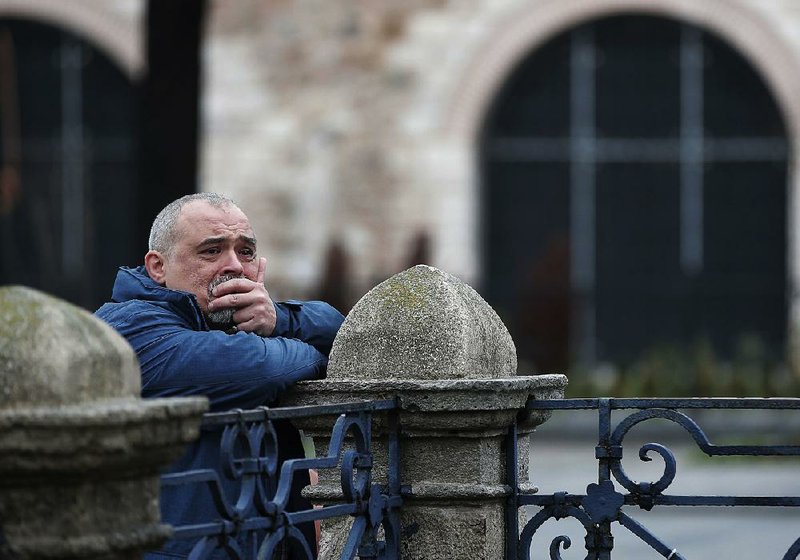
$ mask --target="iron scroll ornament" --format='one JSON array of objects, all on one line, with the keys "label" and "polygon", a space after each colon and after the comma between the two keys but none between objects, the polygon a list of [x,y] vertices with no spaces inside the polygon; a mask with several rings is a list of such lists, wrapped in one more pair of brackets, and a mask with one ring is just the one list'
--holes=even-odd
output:
[{"label": "iron scroll ornament", "polygon": [[[695,421],[675,408],[771,408],[800,409],[800,399],[575,399],[530,401],[527,408],[534,410],[598,409],[599,415],[599,439],[596,451],[599,467],[598,483],[588,485],[586,495],[573,495],[561,492],[550,495],[521,495],[513,469],[509,471],[515,494],[511,506],[536,505],[542,508],[525,526],[519,537],[518,544],[510,547],[506,558],[529,560],[533,535],[548,519],[576,518],[586,530],[586,559],[610,559],[613,546],[611,524],[617,522],[650,546],[663,557],[672,560],[684,558],[676,549],[665,544],[640,523],[622,511],[623,506],[635,505],[650,511],[655,505],[764,506],[800,507],[800,497],[698,496],[670,496],[662,494],[674,480],[677,468],[674,454],[665,446],[657,443],[644,444],[639,450],[640,461],[652,461],[651,453],[657,453],[664,462],[664,473],[657,481],[637,483],[629,478],[622,466],[623,439],[633,426],[651,419],[665,419],[683,427],[703,452],[710,456],[748,455],[753,456],[800,456],[800,446],[785,445],[733,446],[713,445]],[[551,560],[561,560],[561,550],[571,547],[570,537],[562,535],[552,540],[549,551]],[[611,409],[641,409],[622,420],[611,434],[610,426]],[[783,555],[783,560],[800,560],[800,538]],[[611,475],[629,493],[623,494],[614,488]],[[516,439],[516,429],[510,432]],[[509,540],[517,536],[509,533]]]},{"label": "iron scroll ornament", "polygon": [[[397,427],[394,401],[376,401],[372,403],[350,403],[343,405],[270,409],[264,407],[250,411],[237,410],[226,413],[207,414],[204,418],[204,426],[224,425],[220,441],[220,473],[213,469],[202,469],[161,476],[162,487],[203,483],[210,492],[218,518],[201,524],[175,527],[173,540],[196,539],[188,560],[204,560],[220,553],[232,560],[256,559],[268,560],[281,553],[281,546],[291,550],[292,558],[313,560],[314,554],[297,524],[336,517],[352,516],[354,520],[340,558],[396,558],[399,547],[399,523],[397,511],[401,504],[397,476],[393,475],[388,486],[372,484],[371,411],[387,409],[390,431]],[[273,420],[305,416],[324,416],[341,411],[332,429],[328,453],[325,457],[285,460],[278,470],[278,439]],[[296,473],[311,469],[337,469],[341,470],[341,486],[342,502],[321,508],[298,511],[286,511]],[[219,475],[237,483],[235,498],[229,499]],[[396,457],[388,457],[389,472],[396,468]],[[246,550],[242,550],[243,539],[247,544]],[[384,540],[377,539],[380,531]]]}]

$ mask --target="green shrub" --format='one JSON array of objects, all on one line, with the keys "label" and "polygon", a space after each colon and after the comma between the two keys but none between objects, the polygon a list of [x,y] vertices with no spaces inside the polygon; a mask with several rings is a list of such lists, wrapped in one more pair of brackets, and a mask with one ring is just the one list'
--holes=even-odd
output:
[{"label": "green shrub", "polygon": [[639,359],[627,365],[620,366],[604,364],[590,370],[575,368],[568,373],[570,381],[567,396],[663,397],[722,396],[744,396],[763,397],[800,395],[800,375],[792,370],[786,362],[771,359],[762,340],[753,334],[740,337],[733,357],[725,361],[716,355],[710,341],[702,338],[688,348],[665,344],[654,347],[643,353]]}]

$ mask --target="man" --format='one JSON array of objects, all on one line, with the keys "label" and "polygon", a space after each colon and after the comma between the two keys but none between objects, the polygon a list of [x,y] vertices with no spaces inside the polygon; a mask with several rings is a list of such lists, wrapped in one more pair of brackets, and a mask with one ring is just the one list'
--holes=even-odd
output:
[{"label": "man", "polygon": [[[265,286],[266,259],[257,256],[256,239],[246,215],[230,199],[214,193],[198,193],[178,199],[162,210],[153,223],[143,267],[119,269],[111,300],[95,313],[122,334],[136,351],[141,366],[143,397],[206,395],[210,401],[210,410],[248,409],[273,403],[287,387],[298,381],[323,377],[331,344],[344,317],[325,302],[273,302]],[[209,490],[203,485],[185,485],[165,488],[162,494],[162,519],[173,525],[195,524],[219,518]],[[219,467],[219,431],[203,431],[201,437],[173,467],[172,471]],[[297,431],[287,423],[277,423],[281,460],[303,455]],[[186,541],[170,541],[162,552],[149,557],[185,557],[194,543]],[[304,509],[311,506],[296,495],[289,509]],[[236,486],[221,476],[230,500],[235,496]],[[297,481],[297,490],[309,482],[307,477]],[[313,540],[313,526],[302,529]]]}]

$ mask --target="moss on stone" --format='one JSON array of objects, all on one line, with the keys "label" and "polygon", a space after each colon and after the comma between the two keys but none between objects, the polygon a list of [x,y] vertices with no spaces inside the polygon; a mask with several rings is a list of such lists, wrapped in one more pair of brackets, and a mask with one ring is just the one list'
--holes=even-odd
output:
[{"label": "moss on stone", "polygon": [[88,312],[69,303],[35,290],[20,286],[0,287],[0,382],[3,388],[0,394],[0,405],[6,408],[70,404],[106,398],[137,397],[140,389],[139,369],[135,354],[125,340],[110,327]]},{"label": "moss on stone", "polygon": [[357,303],[346,319],[334,344],[328,370],[330,378],[409,379],[455,379],[503,377],[516,374],[516,352],[509,333],[495,312],[473,289],[453,276],[430,266],[418,265],[391,277],[374,288]]}]

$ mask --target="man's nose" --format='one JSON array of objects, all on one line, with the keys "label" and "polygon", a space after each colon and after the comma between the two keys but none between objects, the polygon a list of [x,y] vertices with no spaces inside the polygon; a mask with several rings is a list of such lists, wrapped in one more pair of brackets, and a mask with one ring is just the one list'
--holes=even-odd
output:
[{"label": "man's nose", "polygon": [[220,274],[226,274],[241,275],[244,269],[235,250],[225,251]]}]

